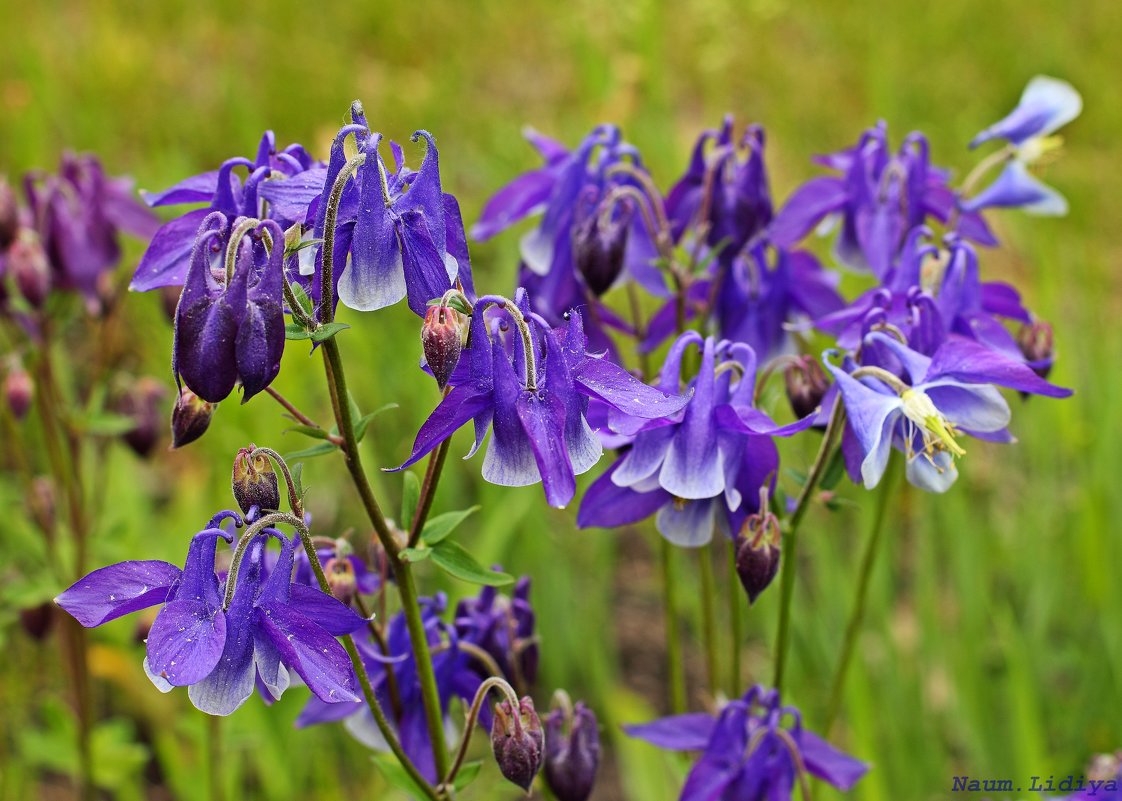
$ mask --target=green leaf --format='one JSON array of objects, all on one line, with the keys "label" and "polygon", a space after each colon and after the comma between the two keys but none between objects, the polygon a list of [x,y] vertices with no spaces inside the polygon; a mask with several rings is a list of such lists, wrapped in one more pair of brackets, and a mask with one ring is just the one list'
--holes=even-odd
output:
[{"label": "green leaf", "polygon": [[356,441],[361,442],[365,435],[370,422],[375,418],[384,412],[398,408],[398,404],[390,402],[384,405],[358,419],[354,426]]},{"label": "green leaf", "polygon": [[306,340],[311,338],[312,333],[298,323],[293,322],[285,324],[285,336],[286,340]]},{"label": "green leaf", "polygon": [[469,516],[480,509],[478,505],[465,510],[446,513],[428,519],[422,531],[422,540],[430,546],[434,546],[442,541]]},{"label": "green leaf", "polygon": [[322,342],[331,338],[341,331],[350,328],[348,324],[336,322],[332,322],[320,326],[310,332],[310,338],[316,342]]},{"label": "green leaf", "polygon": [[[322,244],[323,239],[319,238],[315,238],[305,241],[301,241],[294,246],[285,250],[285,257],[291,256],[306,248]],[[295,288],[299,287],[301,293],[304,292],[303,287],[297,284],[293,284],[295,295]],[[298,294],[297,296],[298,300],[301,300],[301,305],[304,305]],[[307,297],[306,292],[303,297],[306,301]]]},{"label": "green leaf", "polygon": [[425,798],[426,794],[400,765],[392,753],[376,754],[372,759],[389,784],[413,798]]},{"label": "green leaf", "polygon": [[420,483],[415,474],[409,470],[403,473],[403,485],[400,518],[401,527],[403,531],[409,532],[412,526],[416,508],[420,497]]},{"label": "green leaf", "polygon": [[330,436],[328,432],[323,429],[316,426],[305,425],[301,424],[285,429],[285,433],[290,431],[303,434],[314,439],[325,440]]},{"label": "green leaf", "polygon": [[834,451],[820,482],[820,488],[823,490],[830,490],[837,486],[844,474],[844,456],[841,448],[834,449]]},{"label": "green leaf", "polygon": [[336,446],[330,442],[323,442],[308,448],[288,453],[284,457],[286,462],[296,459],[307,458],[311,458],[331,453],[336,450]]},{"label": "green leaf", "polygon": [[406,561],[412,563],[423,561],[433,555],[433,549],[425,547],[417,548],[405,548],[400,553],[400,557]]},{"label": "green leaf", "polygon": [[133,430],[137,427],[137,423],[132,417],[108,412],[94,412],[74,420],[74,425],[85,433],[98,436],[117,436]]},{"label": "green leaf", "polygon": [[304,494],[302,483],[303,461],[290,465],[290,472],[293,481],[294,489],[298,497],[303,498]]},{"label": "green leaf", "polygon": [[461,767],[453,782],[454,787],[457,792],[463,790],[468,786],[476,779],[480,772],[483,764],[483,760],[473,760],[475,761],[465,762]]},{"label": "green leaf", "polygon": [[504,586],[514,582],[514,578],[508,574],[489,570],[480,565],[464,548],[453,541],[445,540],[429,550],[432,554],[432,561],[448,574],[463,581],[490,586]]},{"label": "green leaf", "polygon": [[311,300],[303,286],[297,283],[291,283],[289,285],[295,298],[302,309],[309,317],[313,317],[314,306]]}]

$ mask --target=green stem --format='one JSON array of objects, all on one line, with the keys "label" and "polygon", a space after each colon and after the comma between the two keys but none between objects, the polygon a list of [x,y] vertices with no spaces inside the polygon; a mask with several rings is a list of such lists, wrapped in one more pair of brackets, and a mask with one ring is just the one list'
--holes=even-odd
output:
[{"label": "green stem", "polygon": [[338,429],[343,440],[344,461],[394,573],[406,621],[422,694],[426,721],[432,747],[437,776],[445,776],[448,769],[448,754],[445,747],[442,714],[431,656],[410,564],[399,557],[401,547],[386,521],[363,468],[350,407],[344,370],[336,338],[332,337],[323,342],[325,369]]},{"label": "green stem", "polygon": [[[451,440],[450,436],[441,442],[429,457],[425,474],[421,487],[418,500],[408,538],[408,547],[415,547],[419,540],[435,497],[437,485],[445,463]],[[445,388],[442,396],[446,398],[451,388]]]},{"label": "green stem", "polygon": [[663,600],[667,649],[668,680],[670,692],[671,711],[675,714],[685,713],[687,706],[687,695],[677,611],[678,607],[673,545],[659,534],[662,575]]},{"label": "green stem", "polygon": [[504,694],[513,711],[516,721],[519,719],[520,709],[519,699],[511,686],[503,679],[497,676],[493,676],[486,679],[477,690],[466,716],[465,727],[451,767],[445,776],[441,786],[445,788],[451,788],[455,778],[464,763],[471,737],[480,711],[490,690],[497,689]]},{"label": "green stem", "polygon": [[809,501],[822,477],[832,455],[834,442],[842,427],[844,419],[844,406],[839,397],[835,404],[814,463],[798,497],[795,508],[786,524],[782,546],[782,563],[780,581],[780,598],[779,620],[775,653],[774,688],[781,693],[786,665],[790,635],[790,615],[797,561],[798,528],[809,507]]},{"label": "green stem", "polygon": [[728,588],[727,592],[729,607],[730,626],[732,643],[730,649],[730,682],[729,689],[731,697],[739,697],[742,691],[741,676],[741,650],[744,637],[739,576],[736,567],[736,542],[730,540],[729,544],[728,573]]},{"label": "green stem", "polygon": [[863,623],[871,577],[875,565],[888,508],[888,499],[894,496],[899,472],[897,456],[894,452],[888,468],[877,490],[877,498],[872,525],[862,558],[853,606],[847,625],[839,660],[835,670],[825,724],[823,730],[827,736],[839,713],[848,670]]},{"label": "green stem", "polygon": [[712,554],[710,545],[697,549],[701,590],[701,608],[703,639],[705,648],[708,685],[711,699],[716,699],[720,691],[720,680],[718,660],[718,648],[715,609],[715,585],[712,561]]}]

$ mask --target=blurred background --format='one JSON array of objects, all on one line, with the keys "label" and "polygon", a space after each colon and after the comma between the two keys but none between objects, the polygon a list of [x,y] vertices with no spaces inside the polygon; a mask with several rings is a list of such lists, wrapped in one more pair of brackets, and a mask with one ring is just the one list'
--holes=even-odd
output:
[{"label": "blurred background", "polygon": [[[894,143],[915,128],[929,135],[933,159],[962,173],[974,163],[965,142],[1013,107],[1027,79],[1039,73],[1066,78],[1084,94],[1085,112],[1064,131],[1068,150],[1047,177],[1072,203],[1067,219],[994,215],[1003,250],[983,253],[983,276],[1017,282],[1035,313],[1055,324],[1058,362],[1052,379],[1078,390],[1071,401],[1015,403],[1013,448],[973,443],[956,488],[943,498],[907,491],[892,512],[835,738],[875,767],[851,795],[865,801],[945,798],[954,775],[1003,778],[1081,774],[1091,753],[1122,747],[1122,583],[1118,581],[1122,383],[1119,163],[1122,13],[1112,0],[906,3],[699,0],[695,2],[545,2],[306,3],[289,0],[179,3],[2,1],[0,37],[0,173],[55,167],[61,148],[96,151],[111,174],[130,174],[141,188],[156,189],[255,149],[264,128],[323,157],[353,98],[364,102],[372,127],[401,142],[420,127],[438,138],[445,188],[459,196],[469,226],[490,192],[538,161],[519,133],[526,124],[571,144],[599,122],[618,122],[664,189],[682,173],[695,135],[728,113],[767,126],[769,166],[777,201],[815,172],[809,156],[850,145],[864,128],[884,118]],[[609,756],[594,799],[674,799],[687,765],[621,735],[619,725],[665,713],[654,532],[576,531],[573,511],[547,511],[539,487],[504,491],[481,482],[478,461],[448,465],[436,512],[483,504],[459,537],[482,560],[531,577],[542,647],[539,707],[562,685],[599,711]],[[19,610],[58,594],[43,577],[44,546],[25,519],[21,486],[0,477],[0,581],[0,798],[65,799],[76,760],[65,682],[51,635],[36,641],[18,623]],[[96,482],[100,514],[91,563],[129,558],[181,559],[187,539],[213,510],[229,506],[229,468],[236,449],[251,441],[287,452],[306,446],[263,395],[247,406],[224,402],[201,442],[146,462],[114,445]],[[159,695],[143,675],[134,617],[92,633],[98,773],[111,798],[202,799],[206,726],[182,692]],[[292,728],[307,691],[296,689],[268,710],[256,698],[226,721],[222,776],[233,799],[391,798],[366,750],[337,727]],[[823,718],[871,512],[865,493],[843,483],[841,511],[814,510],[802,536],[789,695],[813,729]],[[420,354],[417,319],[401,306],[365,317],[342,311],[353,328],[341,338],[353,392],[365,410],[395,400],[401,407],[378,417],[363,446],[369,466],[400,464],[438,392],[415,367]],[[304,466],[317,533],[363,532],[363,516],[340,462],[320,458]],[[128,298],[130,369],[168,382],[171,329],[156,293]],[[289,343],[277,388],[319,420],[331,415],[320,368],[298,343]],[[772,590],[747,614],[746,679],[768,681],[778,594]],[[515,272],[518,234],[511,232],[472,250],[477,286],[508,292]],[[681,556],[685,627],[697,643],[694,559]],[[516,798],[489,760],[468,799]],[[458,596],[475,591],[421,566],[421,586]],[[810,441],[783,450],[786,466],[804,471],[812,456]],[[400,479],[374,477],[389,509],[397,508]],[[121,271],[130,274],[142,247],[134,241]],[[695,656],[689,668],[696,687],[705,673]]]}]

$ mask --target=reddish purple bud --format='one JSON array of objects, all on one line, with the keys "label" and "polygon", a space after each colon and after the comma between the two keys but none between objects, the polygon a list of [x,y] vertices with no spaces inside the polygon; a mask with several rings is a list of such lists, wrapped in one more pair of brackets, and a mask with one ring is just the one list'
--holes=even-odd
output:
[{"label": "reddish purple bud", "polygon": [[51,279],[50,268],[46,254],[37,236],[32,231],[26,231],[11,244],[7,254],[8,267],[12,274],[16,286],[21,294],[33,308],[41,308],[45,302],[51,289]]},{"label": "reddish purple bud", "polygon": [[788,365],[784,372],[787,396],[796,417],[803,418],[813,413],[818,409],[829,386],[829,381],[819,363],[812,357],[803,355],[796,357],[796,361]]},{"label": "reddish purple bud", "polygon": [[235,499],[244,513],[248,514],[251,508],[256,506],[259,512],[280,509],[280,499],[278,479],[270,459],[262,454],[251,456],[256,447],[252,444],[247,448],[240,449],[235,457],[232,473],[232,489]]},{"label": "reddish purple bud", "polygon": [[16,239],[19,228],[19,210],[16,196],[5,178],[0,177],[0,251],[7,249]]},{"label": "reddish purple bud", "polygon": [[1036,321],[1023,325],[1017,336],[1017,343],[1027,363],[1042,378],[1047,378],[1053,366],[1054,356],[1053,329],[1049,323],[1041,321]]},{"label": "reddish purple bud", "polygon": [[633,202],[625,199],[605,216],[597,205],[585,211],[583,219],[579,219],[572,229],[572,250],[574,264],[587,283],[590,290],[598,297],[609,290],[622,272],[630,227],[634,211]]},{"label": "reddish purple bud", "polygon": [[600,741],[596,715],[579,701],[571,713],[571,720],[567,720],[566,709],[556,709],[547,716],[545,723],[546,730],[544,776],[550,789],[559,801],[587,801],[592,792],[600,759]]},{"label": "reddish purple bud", "polygon": [[34,395],[34,385],[30,375],[21,365],[15,364],[10,368],[5,377],[3,385],[5,400],[16,419],[21,420],[26,416],[30,408]]},{"label": "reddish purple bud", "polygon": [[459,361],[463,343],[463,328],[460,314],[452,307],[437,304],[427,309],[422,327],[421,338],[425,358],[440,388],[444,389]]},{"label": "reddish purple bud", "polygon": [[491,734],[493,753],[502,774],[506,779],[529,793],[534,778],[542,766],[543,759],[544,737],[540,721],[531,698],[525,696],[520,701],[517,715],[509,702],[505,700],[496,705]]},{"label": "reddish purple bud", "polygon": [[138,456],[145,458],[151,454],[163,434],[163,418],[162,405],[168,394],[167,388],[162,382],[150,377],[145,377],[138,380],[123,394],[117,399],[116,408],[119,413],[131,418],[136,426],[122,436],[123,440]]},{"label": "reddish purple bud", "polygon": [[343,603],[349,605],[356,595],[357,581],[353,565],[348,558],[333,557],[327,561],[324,567],[324,573],[333,596]]},{"label": "reddish purple bud", "polygon": [[21,609],[19,613],[19,618],[21,626],[30,637],[38,642],[44,640],[52,628],[54,603],[47,601],[32,607]]},{"label": "reddish purple bud", "polygon": [[781,535],[778,520],[773,513],[765,512],[752,515],[746,520],[741,534],[737,537],[736,560],[736,568],[738,576],[748,596],[751,605],[757,598],[773,581],[778,571],[780,560],[780,551],[779,544]]},{"label": "reddish purple bud", "polygon": [[202,436],[208,428],[217,404],[210,403],[201,399],[186,387],[182,387],[173,409],[171,419],[172,447],[177,448],[187,445]]}]

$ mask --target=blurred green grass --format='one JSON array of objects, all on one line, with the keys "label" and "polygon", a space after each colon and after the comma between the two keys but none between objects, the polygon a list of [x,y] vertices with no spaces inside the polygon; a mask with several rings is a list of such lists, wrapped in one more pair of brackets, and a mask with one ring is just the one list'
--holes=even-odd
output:
[{"label": "blurred green grass", "polygon": [[[883,117],[896,141],[915,127],[930,135],[935,160],[964,170],[972,163],[963,143],[1013,105],[1026,79],[1039,72],[1065,77],[1084,92],[1085,114],[1065,131],[1070,148],[1048,177],[1072,202],[1068,219],[998,218],[1004,250],[982,256],[986,274],[1018,281],[1038,315],[1055,323],[1060,359],[1054,379],[1079,390],[1071,401],[1018,404],[1015,448],[974,445],[955,491],[941,499],[909,492],[893,514],[842,716],[845,746],[876,765],[855,799],[946,798],[952,774],[1015,778],[1080,773],[1089,754],[1122,746],[1122,595],[1117,576],[1122,339],[1118,334],[1122,211],[1111,189],[1122,155],[1122,106],[1116,101],[1122,16],[1113,2],[798,3],[773,0],[558,5],[540,0],[390,4],[55,2],[0,1],[0,171],[52,167],[61,147],[97,151],[112,171],[133,174],[141,187],[158,188],[236,154],[251,153],[265,127],[322,155],[353,98],[362,98],[374,127],[399,140],[424,127],[438,136],[444,179],[472,221],[489,192],[535,161],[518,134],[525,123],[571,143],[601,120],[619,122],[664,187],[683,169],[694,134],[726,113],[767,126],[769,163],[777,198],[813,172],[807,157],[848,144],[862,128]],[[546,512],[538,489],[498,490],[479,481],[477,462],[447,472],[436,510],[485,504],[463,539],[482,558],[533,575],[543,650],[542,703],[553,686],[565,686],[603,710],[618,761],[597,797],[655,801],[672,798],[682,766],[618,736],[614,725],[654,714],[621,670],[616,640],[620,595],[655,604],[653,577],[627,587],[610,579],[620,551],[615,533],[574,531],[571,513]],[[300,446],[264,397],[245,408],[227,401],[202,442],[146,465],[117,448],[101,481],[108,500],[96,550],[97,563],[133,556],[179,559],[186,534],[227,501],[229,457],[248,440],[290,451]],[[301,699],[297,690],[271,711],[253,702],[227,722],[227,784],[256,799],[380,797],[366,753],[338,729],[291,730]],[[844,488],[862,507],[832,515],[816,511],[804,533],[790,692],[813,727],[823,716],[871,511],[861,491]],[[412,365],[418,356],[415,317],[399,308],[363,317],[349,314],[343,343],[354,393],[368,410],[395,399],[402,408],[379,418],[365,446],[369,465],[397,464],[437,395]],[[97,699],[123,718],[163,722],[139,733],[156,758],[156,777],[182,799],[202,798],[200,750],[205,724],[180,694],[163,698],[147,687],[128,621],[107,627],[94,661],[108,683]],[[9,630],[0,669],[4,723],[0,791],[8,798],[38,797],[34,733],[46,727],[61,686],[51,644],[36,647]],[[319,460],[305,469],[317,523],[330,531],[363,524],[341,466]],[[132,297],[136,371],[165,376],[171,334],[155,297]],[[286,355],[279,388],[322,420],[329,414],[319,368],[295,342]],[[773,591],[748,614],[747,670],[766,682],[777,599]],[[472,248],[478,282],[502,291],[514,277],[516,236]],[[4,524],[5,563],[35,562],[37,542],[15,520]],[[501,797],[492,765],[469,798]],[[136,768],[119,797],[142,798],[146,775]],[[375,477],[389,508],[396,508],[398,480]],[[662,626],[650,614],[637,620],[657,642]],[[811,453],[786,450],[787,465],[802,469]],[[0,484],[4,504],[20,503],[17,487]]]}]

